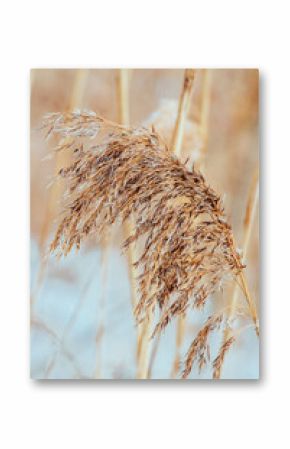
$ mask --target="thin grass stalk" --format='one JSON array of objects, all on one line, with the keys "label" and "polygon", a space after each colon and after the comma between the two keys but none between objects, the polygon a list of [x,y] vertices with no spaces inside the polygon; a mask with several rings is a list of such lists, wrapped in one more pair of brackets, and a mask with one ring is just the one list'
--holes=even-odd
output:
[{"label": "thin grass stalk", "polygon": [[152,307],[148,311],[148,312],[146,317],[141,325],[137,325],[140,330],[138,333],[137,361],[137,379],[149,379],[150,358],[152,342],[151,336],[152,332],[152,323],[154,315]]},{"label": "thin grass stalk", "polygon": [[152,371],[154,364],[158,351],[159,344],[160,342],[161,334],[159,333],[155,338],[150,356],[148,372],[148,378],[150,379],[152,375]]},{"label": "thin grass stalk", "polygon": [[195,74],[195,71],[191,69],[186,69],[184,75],[183,87],[181,93],[178,109],[177,118],[175,124],[174,130],[171,143],[171,149],[174,154],[179,157],[181,153],[184,133],[184,129],[187,115],[189,109],[190,101],[192,93]]},{"label": "thin grass stalk", "polygon": [[[128,69],[118,69],[117,76],[117,88],[118,104],[119,122],[121,125],[128,126],[130,123],[130,117],[129,94],[130,74]],[[136,259],[133,248],[131,247],[127,251],[129,276],[131,289],[131,299],[133,310],[137,303],[137,288],[136,277],[134,268],[133,264]],[[124,226],[124,230],[125,238],[127,238],[134,233],[134,223],[128,220],[128,221]]]},{"label": "thin grass stalk", "polygon": [[[51,229],[53,220],[57,215],[59,208],[59,199],[61,198],[63,191],[63,185],[59,182],[55,182],[50,188],[48,198],[46,203],[47,205],[39,240],[40,256],[40,266],[37,278],[34,292],[32,296],[32,301],[35,302],[45,274],[47,263],[47,258],[45,258],[46,243]],[[82,106],[85,91],[89,74],[89,70],[84,69],[80,69],[76,71],[73,83],[72,94],[68,106],[69,111]],[[57,152],[55,156],[54,165],[54,175],[57,175],[60,169],[68,165],[70,158],[70,152]]]},{"label": "thin grass stalk", "polygon": [[[181,156],[182,146],[184,134],[184,130],[193,89],[195,73],[194,69],[185,69],[183,85],[180,96],[177,115],[172,138],[171,145],[171,149],[172,153],[179,157]],[[176,353],[172,375],[174,378],[178,371],[180,360],[180,349],[182,342],[182,335],[184,335],[185,321],[185,315],[180,315],[177,320],[176,347]],[[154,349],[152,352],[149,362],[149,370],[151,371],[157,353],[160,337],[155,342]]]},{"label": "thin grass stalk", "polygon": [[101,291],[101,296],[99,300],[99,305],[98,309],[99,317],[99,326],[96,335],[96,364],[95,379],[102,379],[102,363],[103,347],[102,342],[105,330],[105,307],[107,292],[106,288],[108,284],[108,273],[109,259],[111,244],[111,236],[109,236],[109,241],[104,243],[105,245],[101,253],[101,271],[100,275],[102,288]]},{"label": "thin grass stalk", "polygon": [[[122,125],[128,126],[130,122],[129,93],[130,74],[128,69],[118,69],[117,83],[119,102],[119,120]],[[147,340],[149,340],[146,323],[145,322],[137,325],[137,347],[136,351],[137,365],[137,379],[143,379],[147,377],[147,357],[148,347]],[[127,252],[130,287],[131,301],[133,309],[134,310],[137,304],[137,296],[138,288],[136,280],[137,273],[134,267],[134,263],[138,258],[134,251],[134,247],[130,246]],[[124,232],[126,240],[130,235],[134,234],[135,225],[131,217],[124,225]]]},{"label": "thin grass stalk", "polygon": [[87,297],[87,293],[91,284],[93,278],[95,274],[95,269],[93,269],[83,287],[80,293],[80,298],[65,327],[61,337],[58,337],[57,340],[58,345],[50,362],[46,369],[44,376],[45,380],[53,369],[56,363],[59,353],[67,353],[68,351],[66,347],[66,340],[76,321],[81,309],[83,306]]},{"label": "thin grass stalk", "polygon": [[128,69],[118,69],[117,78],[117,84],[118,106],[118,113],[119,119],[121,124],[126,126],[130,124],[130,119],[129,96],[129,79],[130,75]]},{"label": "thin grass stalk", "polygon": [[[121,125],[129,126],[130,120],[129,95],[129,69],[119,69],[117,76],[118,107],[119,113],[119,121]],[[137,349],[136,353],[137,363],[137,379],[143,379],[147,377],[147,366],[149,333],[146,321],[145,321],[137,326]],[[133,246],[129,246],[127,254],[130,285],[131,302],[134,311],[137,304],[137,294],[138,288],[136,280],[136,273],[134,267],[134,263],[138,258],[134,252]],[[124,232],[126,240],[130,235],[134,234],[134,229],[135,227],[132,219],[129,219],[124,225]]]},{"label": "thin grass stalk", "polygon": [[[258,204],[259,194],[259,171],[257,167],[254,174],[250,188],[249,193],[246,209],[244,220],[244,237],[242,246],[243,256],[243,260],[245,261],[247,254],[253,227],[256,212]],[[244,272],[240,272],[238,276],[238,280],[239,280],[249,308],[250,314],[254,323],[257,336],[259,336],[259,325],[255,301],[252,296],[248,287]],[[239,291],[239,284],[236,284],[233,292],[231,304],[231,310],[230,314],[233,315],[235,311],[238,299]]]},{"label": "thin grass stalk", "polygon": [[[243,255],[243,263],[246,260],[250,241],[252,234],[253,226],[259,199],[259,172],[257,168],[254,174],[249,193],[246,209],[244,220],[244,235],[242,247]],[[242,272],[238,277],[241,283],[239,287],[239,283],[235,283],[231,296],[231,300],[228,315],[228,323],[231,323],[236,313],[240,291],[242,289],[246,298],[252,319],[254,323],[257,336],[259,336],[259,327],[256,307],[249,290],[247,284],[244,274]],[[234,337],[232,328],[228,325],[224,332],[222,345],[219,352],[221,360],[219,364],[214,369],[213,374],[213,378],[218,379],[220,378],[223,364],[226,352],[224,349],[228,349],[229,343]]]},{"label": "thin grass stalk", "polygon": [[176,324],[176,340],[175,355],[172,372],[171,375],[172,378],[176,378],[178,374],[180,369],[181,357],[181,350],[183,342],[185,337],[186,327],[186,314],[185,314],[178,316]]},{"label": "thin grass stalk", "polygon": [[209,133],[208,132],[209,122],[210,106],[212,86],[212,70],[208,69],[204,69],[203,77],[202,92],[201,106],[200,113],[200,128],[203,140],[203,143],[197,164],[202,172],[204,167],[205,157],[208,150],[208,137]]},{"label": "thin grass stalk", "polygon": [[[183,85],[179,101],[178,110],[175,124],[171,144],[171,150],[178,158],[181,155],[185,124],[190,104],[190,101],[193,89],[195,73],[194,69],[185,69],[184,76]],[[142,341],[144,341],[144,334],[147,341],[151,333],[150,331],[152,326],[153,313],[150,311],[148,319],[144,322],[145,329],[143,329]],[[159,338],[149,359],[146,354],[146,363],[144,358],[144,364],[147,363],[146,371],[148,376],[148,371],[152,369],[153,362],[152,358],[156,356],[159,342]],[[177,339],[176,344],[179,349],[180,343],[180,334],[184,331],[180,328],[184,327],[184,323],[178,324],[185,318],[181,317],[178,317],[177,332]],[[146,344],[148,346],[148,340]],[[179,356],[178,358],[178,364],[179,362]]]},{"label": "thin grass stalk", "polygon": [[[210,80],[209,70],[205,70],[205,77],[203,89],[200,124],[202,134],[204,141],[202,152],[200,156],[200,160],[203,160],[207,145],[207,136],[209,109],[210,87],[209,78]],[[176,351],[172,373],[172,377],[175,378],[178,374],[180,368],[181,356],[181,348],[184,340],[186,328],[186,314],[182,314],[177,318],[176,331]],[[189,92],[185,93],[182,92],[180,103],[179,113],[180,117],[177,121],[183,130],[185,125],[180,122],[186,121],[190,100],[193,88],[194,72],[189,70],[186,75],[191,78],[191,83],[184,82],[184,90],[187,85]],[[181,154],[182,138],[176,141],[180,144],[180,148],[172,148],[172,152],[176,154]],[[182,112],[181,107],[188,109]],[[177,131],[176,134],[180,134]]]}]

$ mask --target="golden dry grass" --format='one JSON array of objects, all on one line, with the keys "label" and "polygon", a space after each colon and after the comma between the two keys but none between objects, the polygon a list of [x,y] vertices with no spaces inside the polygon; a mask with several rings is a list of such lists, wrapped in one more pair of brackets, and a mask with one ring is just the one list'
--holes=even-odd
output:
[{"label": "golden dry grass", "polygon": [[[161,153],[171,150],[179,154],[180,159],[186,163],[181,166],[189,172],[194,172],[198,178],[200,174],[196,167],[200,168],[213,185],[219,184],[219,192],[231,193],[229,198],[226,202],[227,210],[231,211],[230,220],[238,231],[235,240],[231,237],[230,250],[239,269],[223,273],[219,286],[224,285],[226,293],[231,278],[235,280],[234,295],[224,298],[225,307],[221,307],[220,302],[221,295],[214,294],[220,289],[214,287],[211,294],[214,312],[204,324],[191,344],[183,370],[183,374],[188,370],[188,375],[194,362],[201,368],[207,363],[211,364],[214,378],[219,378],[225,356],[244,328],[239,328],[233,332],[232,323],[237,323],[240,318],[248,320],[251,315],[258,333],[258,324],[255,304],[243,272],[242,265],[248,264],[250,256],[250,268],[253,267],[253,247],[249,245],[250,238],[254,223],[254,216],[248,203],[246,216],[250,217],[250,226],[245,225],[245,235],[244,242],[247,238],[247,243],[240,245],[243,249],[243,258],[241,263],[240,256],[240,250],[237,254],[235,241],[242,241],[238,216],[241,198],[245,193],[247,176],[243,175],[245,179],[241,184],[241,189],[222,182],[221,171],[231,168],[232,180],[239,179],[240,175],[235,170],[240,164],[233,164],[230,158],[232,153],[225,150],[216,160],[216,153],[215,149],[222,145],[219,141],[223,134],[218,134],[213,123],[221,124],[219,117],[215,115],[217,90],[223,82],[223,78],[217,75],[216,70],[213,80],[211,71],[185,71],[185,79],[179,101],[179,108],[174,109],[172,102],[170,106],[172,115],[177,114],[177,120],[172,122],[171,131],[167,123],[167,136],[162,133],[162,137],[153,129],[142,129],[138,126],[133,128],[122,127],[113,122],[103,119],[100,115],[86,111],[73,111],[75,113],[48,115],[45,120],[49,134],[54,135],[53,142],[58,141],[59,145],[56,154],[56,160],[64,160],[63,168],[60,172],[65,182],[56,181],[54,191],[63,192],[61,184],[65,185],[71,181],[66,171],[71,165],[71,161],[75,162],[78,157],[88,156],[90,151],[94,152],[104,148],[111,137],[121,141],[122,137],[127,137],[127,143],[123,142],[122,145],[128,146],[128,150],[136,144],[133,140],[137,134],[140,139],[137,144],[140,151],[140,159],[134,157],[132,160],[133,166],[142,164],[141,147],[150,134],[156,138],[156,146],[152,145],[152,141],[144,146],[151,146],[155,154],[157,146]],[[140,331],[138,339],[138,348],[141,343],[144,347],[144,357],[140,357],[139,361],[140,371],[137,377],[142,378],[150,377],[160,338],[160,332],[172,318],[177,317],[179,323],[183,323],[176,335],[176,356],[173,368],[174,378],[180,367],[180,361],[184,354],[182,347],[184,336],[188,336],[190,323],[186,323],[184,318],[196,299],[194,288],[183,312],[181,298],[182,294],[173,288],[163,306],[159,304],[158,294],[162,294],[161,283],[170,278],[168,274],[159,279],[159,285],[155,275],[158,271],[157,266],[160,260],[148,257],[149,271],[153,266],[153,276],[148,285],[145,281],[146,275],[145,265],[146,257],[142,259],[144,255],[146,241],[149,237],[150,233],[144,230],[140,232],[134,222],[134,226],[129,225],[130,236],[127,242],[130,256],[129,258],[132,276],[131,286],[135,285],[134,292],[136,292],[136,281],[141,286],[143,281],[145,291],[145,301],[142,306],[140,302],[144,296],[144,291],[135,296],[138,306],[135,310]],[[122,76],[117,76],[117,94],[113,103],[118,107],[114,108],[118,111],[117,120],[122,124],[128,124],[122,116],[129,117],[129,98],[132,105],[132,98],[136,98],[136,81],[138,77],[134,74],[132,83],[122,82]],[[196,345],[198,336],[207,335],[206,341],[212,332],[218,330],[225,335],[219,351],[215,354],[213,363],[210,357],[209,343],[204,343],[205,351],[202,358],[202,344],[198,351]],[[227,117],[226,109],[220,103],[221,111],[220,117],[225,120],[230,118],[233,135],[243,128],[243,120],[251,119],[248,108],[239,108],[239,113],[236,117],[232,115]],[[181,209],[188,210],[188,198],[180,192],[166,199],[164,212],[172,213],[173,209],[178,215]],[[161,311],[160,320],[155,329],[155,341],[151,355],[149,349],[149,338],[152,332],[153,312],[158,306]],[[102,223],[99,230],[101,235],[96,236],[93,230],[90,234],[96,242],[100,242],[105,251],[108,240],[104,248],[106,230],[110,229],[111,223]],[[123,221],[125,225],[138,219],[139,210],[137,206],[135,212],[124,218],[123,210],[114,215],[113,221]],[[248,302],[248,309],[240,307],[235,299],[241,290]],[[52,213],[49,220],[43,220],[48,231],[44,233],[48,236],[52,226],[52,222],[56,217],[56,213]],[[191,148],[199,153],[199,160],[192,171],[192,152]],[[211,329],[208,322],[218,316],[222,317],[219,325]],[[195,124],[193,136],[196,140],[198,146],[192,146],[190,133],[191,122]],[[193,219],[192,230],[200,225],[202,218],[198,216]],[[106,199],[101,208],[99,220],[103,221],[103,213],[106,208]],[[157,120],[159,129],[160,123],[162,128],[162,116],[158,116],[158,109],[154,113]],[[250,286],[253,287],[253,271],[247,268],[247,275],[250,275]],[[39,82],[39,77],[35,75],[33,89],[36,90]],[[185,82],[187,73],[195,74],[189,83]],[[191,105],[189,101],[191,97],[193,85],[195,87],[194,100]],[[65,200],[67,206],[72,197],[68,190]],[[145,209],[141,220],[148,218],[149,208]],[[91,88],[93,81],[91,73],[89,87],[84,83],[88,92]],[[117,74],[125,74],[125,70],[114,71],[114,81]],[[214,104],[209,101],[211,88],[213,91]],[[237,202],[231,203],[231,195],[238,196]],[[141,259],[138,267],[132,264],[137,258]],[[162,227],[164,223],[156,221],[155,225]],[[136,124],[136,107],[134,108],[134,121]],[[153,245],[148,249],[150,254],[155,242],[153,236]],[[252,244],[256,245],[256,235],[254,235]],[[200,283],[208,280],[206,274]],[[159,215],[159,209],[155,208],[155,215]],[[170,168],[165,177],[170,178]],[[207,147],[211,148],[210,153],[206,154]],[[211,121],[209,126],[209,112],[211,112]],[[74,149],[79,150],[78,154],[73,154]],[[130,182],[126,182],[126,188],[130,186]],[[128,167],[131,156],[128,155]],[[171,278],[169,286],[174,283]],[[158,193],[154,198],[158,201]],[[250,249],[248,256],[246,247]],[[195,280],[196,286],[201,285]],[[200,78],[200,72],[205,75]],[[155,118],[151,123],[155,125]],[[133,148],[129,152],[133,154]],[[128,175],[129,171],[125,175],[131,179]],[[136,279],[138,272],[140,277]],[[99,359],[97,365],[101,365]],[[225,181],[229,178],[224,176]],[[98,339],[97,345],[101,344]],[[255,200],[257,205],[257,194]],[[170,267],[168,263],[166,270]],[[107,268],[103,267],[105,273]],[[77,246],[79,242],[74,242]]]},{"label": "golden dry grass", "polygon": [[[47,136],[53,134],[61,137],[55,151],[72,151],[73,161],[69,166],[60,170],[60,176],[66,180],[67,188],[64,215],[50,249],[65,255],[76,245],[77,249],[88,236],[94,236],[97,241],[116,220],[123,222],[134,217],[135,231],[124,243],[124,249],[138,241],[142,249],[140,259],[133,264],[142,271],[138,278],[140,297],[134,313],[138,322],[145,320],[157,305],[161,310],[161,317],[153,332],[153,336],[162,331],[175,316],[184,314],[189,307],[203,307],[209,295],[221,287],[225,279],[238,275],[243,268],[239,255],[234,248],[231,228],[226,220],[222,203],[218,195],[209,187],[201,173],[193,168],[189,170],[171,154],[156,132],[143,128],[130,128],[118,125],[99,117],[94,112],[75,112],[65,114],[47,114],[43,124]],[[187,360],[193,360],[191,350]],[[99,142],[94,141],[98,136]]]}]

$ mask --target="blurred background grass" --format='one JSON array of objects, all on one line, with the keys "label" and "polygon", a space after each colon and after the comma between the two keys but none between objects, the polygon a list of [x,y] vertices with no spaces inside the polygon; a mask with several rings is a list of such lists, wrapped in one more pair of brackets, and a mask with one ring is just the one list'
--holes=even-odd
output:
[{"label": "blurred background grass", "polygon": [[[58,207],[58,199],[53,197],[52,213],[48,213],[51,194],[47,186],[54,172],[55,160],[43,160],[49,151],[48,144],[39,128],[42,117],[47,112],[66,111],[74,107],[90,109],[109,119],[118,121],[117,82],[118,70],[72,70],[40,69],[31,71],[31,299],[31,377],[36,378],[136,378],[136,332],[130,302],[130,289],[126,259],[120,253],[121,228],[116,227],[110,245],[107,260],[104,261],[104,245],[98,248],[92,240],[78,253],[73,253],[59,262],[52,256],[43,264],[43,254],[54,230]],[[208,120],[208,139],[206,156],[203,171],[209,183],[224,199],[225,207],[238,245],[242,243],[243,233],[243,221],[250,185],[259,160],[258,147],[259,143],[258,116],[259,78],[257,70],[221,70],[211,70],[210,106]],[[131,125],[152,124],[169,143],[174,125],[183,78],[184,70],[166,69],[130,69],[129,98],[130,120]],[[243,333],[226,359],[223,374],[223,378],[256,378],[258,374],[258,343],[252,330]],[[202,145],[200,125],[204,70],[197,70],[193,94],[185,132],[183,158],[197,159]],[[151,374],[152,378],[170,378],[175,348],[175,324],[167,327],[161,341]],[[251,292],[255,299],[259,297],[259,221],[256,217],[247,258],[246,274]],[[220,295],[201,313],[190,313],[186,328],[185,339],[182,349],[184,354],[200,325],[211,311],[219,307]],[[200,376],[194,369],[191,378],[208,378],[212,375],[207,370]],[[218,335],[214,335],[211,343],[214,351],[219,347]]]}]

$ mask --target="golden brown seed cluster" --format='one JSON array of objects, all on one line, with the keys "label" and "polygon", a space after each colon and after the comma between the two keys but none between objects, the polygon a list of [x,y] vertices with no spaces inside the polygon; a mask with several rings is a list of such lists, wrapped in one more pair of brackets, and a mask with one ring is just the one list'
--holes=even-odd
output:
[{"label": "golden brown seed cluster", "polygon": [[212,365],[213,367],[213,378],[216,379],[220,378],[221,367],[222,367],[224,360],[226,354],[235,341],[235,336],[231,336],[225,340],[221,347],[219,352]]},{"label": "golden brown seed cluster", "polygon": [[210,357],[209,340],[210,335],[213,331],[218,330],[222,323],[224,319],[223,314],[219,314],[208,318],[207,322],[205,324],[199,332],[189,348],[182,376],[185,380],[191,372],[194,361],[198,364],[199,371],[210,361]]},{"label": "golden brown seed cluster", "polygon": [[[243,268],[239,256],[234,248],[231,228],[226,221],[220,198],[208,185],[201,173],[193,169],[189,170],[171,154],[156,132],[143,128],[126,128],[105,120],[92,112],[76,112],[67,114],[48,114],[43,121],[48,134],[57,134],[61,138],[56,150],[72,151],[73,157],[70,165],[60,171],[60,175],[65,179],[67,187],[64,215],[51,245],[51,250],[66,255],[74,246],[78,248],[89,235],[99,240],[107,228],[117,221],[124,222],[130,218],[134,223],[134,232],[124,243],[124,247],[138,243],[140,258],[134,262],[139,271],[139,299],[135,312],[136,318],[139,322],[147,316],[148,311],[158,306],[161,310],[161,317],[154,331],[153,336],[163,330],[172,318],[184,313],[190,307],[202,307],[209,295],[221,287],[223,280],[228,276],[234,276]],[[183,377],[189,374],[194,358],[198,357],[200,368],[204,364],[206,343],[200,343],[200,335],[193,343],[189,351]],[[210,322],[204,331],[207,335],[217,323]]]}]

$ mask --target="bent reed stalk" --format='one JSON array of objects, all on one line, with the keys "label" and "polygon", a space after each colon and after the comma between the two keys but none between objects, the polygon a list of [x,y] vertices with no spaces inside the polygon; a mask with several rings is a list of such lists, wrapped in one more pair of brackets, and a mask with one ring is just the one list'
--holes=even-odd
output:
[{"label": "bent reed stalk", "polygon": [[[203,170],[205,157],[207,151],[208,135],[208,127],[210,107],[210,100],[212,77],[211,71],[207,69],[203,69],[202,95],[200,111],[200,129],[203,141],[201,152],[197,161],[197,166]],[[186,328],[186,315],[178,317],[177,323],[176,338],[176,353],[173,366],[172,373],[172,377],[175,378],[178,374],[180,367],[181,354],[180,354],[182,345],[184,340]]]},{"label": "bent reed stalk", "polygon": [[[184,73],[183,84],[179,100],[177,116],[176,119],[171,144],[171,152],[179,158],[181,155],[183,141],[185,124],[190,104],[190,100],[192,95],[195,75],[195,70],[191,69],[185,69]],[[152,369],[153,359],[156,355],[158,346],[160,339],[158,338],[155,340],[156,344],[149,359],[148,349],[151,328],[154,315],[151,310],[148,314],[148,319],[144,322],[142,330],[142,340],[146,358],[144,362],[146,365],[142,378],[148,378],[149,373]],[[178,317],[177,325],[176,348],[176,353],[174,366],[179,365],[179,361],[180,353],[179,355],[180,347],[182,342],[185,324],[185,315]]]},{"label": "bent reed stalk", "polygon": [[[223,334],[223,341],[217,357],[213,363],[213,379],[219,379],[221,375],[221,372],[225,357],[228,351],[234,342],[235,338],[231,324],[231,323],[235,316],[238,302],[240,289],[238,283],[236,283],[232,291],[227,323],[226,327]],[[244,263],[246,260],[251,236],[258,203],[259,193],[259,171],[257,167],[255,171],[250,188],[246,208],[244,220],[244,235],[242,247],[242,259]],[[259,336],[259,327],[256,310],[256,307],[251,307],[250,309],[254,324],[257,336]],[[242,278],[243,283],[242,286],[248,290],[243,277]]]},{"label": "bent reed stalk", "polygon": [[[195,73],[194,69],[186,69],[184,75],[183,87],[181,93],[179,103],[177,116],[172,139],[171,148],[172,153],[177,156],[181,156],[185,124],[190,105],[190,100],[192,95],[194,83]],[[175,378],[178,373],[179,368],[180,364],[180,359],[181,355],[180,352],[182,344],[184,337],[186,325],[186,316],[187,315],[183,314],[178,317],[176,325],[176,351],[172,371],[171,377]]]},{"label": "bent reed stalk", "polygon": [[[129,92],[129,79],[130,75],[128,69],[118,69],[117,74],[117,89],[118,95],[119,117],[120,124],[129,126],[130,121]],[[146,333],[146,321],[137,326],[137,346],[136,351],[137,367],[137,371],[136,375],[138,379],[143,379],[147,378],[148,372],[148,344],[149,336],[147,331]],[[134,261],[138,258],[132,246],[129,246],[127,251],[130,286],[131,302],[134,311],[138,301],[137,297],[138,293],[138,288],[136,280],[137,275],[134,268]],[[134,219],[132,217],[124,223],[124,232],[126,240],[132,234],[134,233]]]}]

